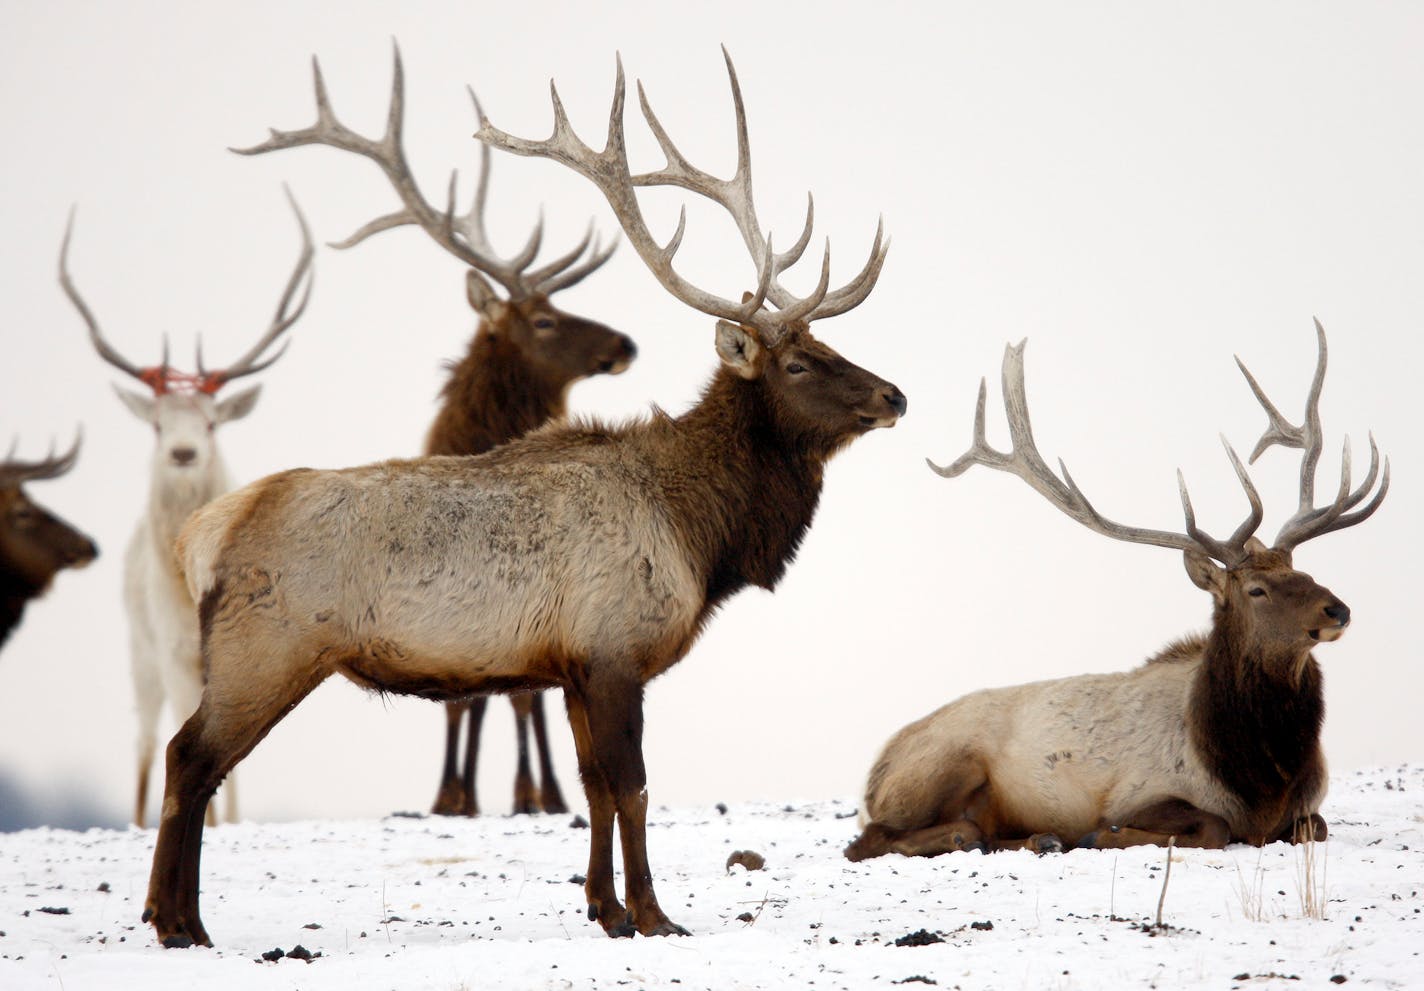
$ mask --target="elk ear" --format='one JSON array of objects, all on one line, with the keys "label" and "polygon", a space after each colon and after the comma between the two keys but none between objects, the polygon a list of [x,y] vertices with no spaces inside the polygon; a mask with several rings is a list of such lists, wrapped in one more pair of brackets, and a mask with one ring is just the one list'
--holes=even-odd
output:
[{"label": "elk ear", "polygon": [[1220,602],[1224,600],[1226,570],[1218,565],[1206,553],[1193,549],[1184,550],[1184,564],[1189,577],[1198,587],[1211,593],[1216,601]]},{"label": "elk ear", "polygon": [[220,424],[237,420],[246,416],[254,409],[262,385],[255,385],[217,403],[215,408],[216,422]]},{"label": "elk ear", "polygon": [[114,391],[129,410],[138,418],[146,423],[152,423],[154,419],[155,399],[151,396],[115,386]]},{"label": "elk ear", "polygon": [[761,358],[763,349],[754,331],[735,323],[719,320],[716,326],[716,350],[723,364],[745,379],[755,379],[761,374],[762,366]]},{"label": "elk ear", "polygon": [[468,269],[466,277],[467,299],[471,307],[482,316],[490,320],[494,320],[503,315],[505,303],[498,295],[489,281],[485,279],[481,273],[474,269]]}]

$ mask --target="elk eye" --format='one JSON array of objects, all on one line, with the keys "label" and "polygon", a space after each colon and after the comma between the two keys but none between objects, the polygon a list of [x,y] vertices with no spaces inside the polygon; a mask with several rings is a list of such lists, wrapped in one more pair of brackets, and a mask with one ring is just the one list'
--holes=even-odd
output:
[{"label": "elk eye", "polygon": [[533,327],[537,330],[545,331],[554,329],[556,325],[556,321],[552,317],[546,316],[535,317],[532,323]]},{"label": "elk eye", "polygon": [[792,362],[785,367],[785,371],[791,375],[799,375],[804,373],[808,370],[804,366],[796,362]]},{"label": "elk eye", "polygon": [[1253,597],[1258,597],[1266,595],[1266,591],[1260,587],[1254,587],[1248,590],[1248,594]]}]

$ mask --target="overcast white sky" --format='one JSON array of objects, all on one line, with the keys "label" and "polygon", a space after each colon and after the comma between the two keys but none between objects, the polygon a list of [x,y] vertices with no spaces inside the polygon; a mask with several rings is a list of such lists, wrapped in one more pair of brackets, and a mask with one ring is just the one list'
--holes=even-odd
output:
[{"label": "overcast white sky", "polygon": [[[231,359],[264,327],[294,258],[298,240],[279,183],[289,181],[320,240],[339,239],[395,203],[374,165],[322,147],[245,160],[224,150],[313,120],[309,56],[320,54],[337,112],[353,127],[376,134],[386,111],[393,35],[406,56],[408,156],[432,199],[456,165],[469,176],[476,160],[467,82],[499,126],[528,137],[548,133],[548,77],[556,77],[575,125],[593,141],[604,131],[617,49],[691,160],[725,175],[733,162],[730,104],[718,43],[734,54],[747,102],[761,215],[774,232],[798,230],[807,189],[815,191],[820,231],[833,237],[838,282],[858,269],[880,213],[895,241],[878,288],[860,309],[816,328],[822,338],[906,391],[910,413],[897,429],[864,437],[832,465],[819,518],[779,592],[745,592],[726,608],[687,659],[648,689],[646,748],[654,803],[855,795],[875,750],[900,725],[975,687],[1127,667],[1209,619],[1209,604],[1170,551],[1117,544],[1078,528],[1013,477],[980,469],[952,482],[931,475],[922,459],[952,460],[968,442],[977,379],[991,376],[990,437],[1005,442],[996,381],[1004,342],[1028,336],[1029,396],[1041,451],[1063,458],[1104,513],[1139,526],[1180,527],[1173,470],[1184,468],[1205,527],[1229,532],[1245,507],[1216,435],[1249,451],[1266,422],[1231,361],[1238,352],[1289,417],[1299,418],[1315,357],[1312,315],[1331,335],[1321,492],[1332,490],[1340,438],[1373,432],[1394,463],[1394,490],[1373,521],[1303,547],[1296,562],[1350,603],[1356,621],[1346,638],[1317,652],[1327,672],[1326,750],[1335,769],[1424,757],[1417,619],[1419,370],[1424,311],[1423,10],[1407,3],[1031,4],[626,4],[0,3],[0,133],[7,136],[0,196],[0,436],[19,435],[28,454],[84,423],[87,443],[76,471],[31,493],[93,534],[104,556],[31,608],[0,660],[0,768],[38,790],[76,786],[125,817],[135,776],[125,623],[119,604],[121,552],[145,499],[152,434],[121,407],[54,275],[66,212],[79,203],[70,269],[113,343],[138,362],[155,362],[164,331],[186,361],[199,331],[213,362]],[[230,471],[240,483],[294,465],[344,466],[418,451],[448,359],[462,352],[473,329],[459,264],[412,231],[396,231],[347,252],[319,251],[313,300],[252,417],[221,432]],[[256,819],[366,815],[429,807],[437,777],[444,715],[429,702],[375,699],[334,680],[301,705],[238,770],[245,814]],[[613,417],[688,406],[713,368],[712,321],[667,298],[628,248],[559,302],[633,334],[641,356],[629,374],[577,387],[574,408]],[[547,163],[496,157],[490,221],[496,243],[517,248],[543,203],[552,247],[567,244],[591,217],[615,230],[593,187]],[[681,262],[688,276],[725,295],[748,286],[750,267],[728,224],[694,207]],[[496,702],[487,721],[480,793],[487,810],[507,810],[512,767],[509,707]],[[1295,461],[1277,449],[1252,470],[1268,502],[1267,538],[1295,506]],[[577,793],[570,738],[560,718],[555,735],[566,793]],[[662,164],[630,106],[635,164]],[[650,214],[670,235],[680,196],[659,190]]]}]

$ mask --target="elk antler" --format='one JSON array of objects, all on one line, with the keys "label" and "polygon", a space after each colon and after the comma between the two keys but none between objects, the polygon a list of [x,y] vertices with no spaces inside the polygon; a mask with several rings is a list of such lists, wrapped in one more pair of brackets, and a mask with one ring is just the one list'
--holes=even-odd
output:
[{"label": "elk antler", "polygon": [[[451,172],[446,210],[438,210],[425,199],[411,173],[402,142],[404,94],[402,60],[396,44],[391,96],[385,134],[378,140],[368,138],[343,125],[333,112],[317,57],[312,59],[318,121],[306,129],[285,131],[270,128],[270,139],[251,147],[230,149],[238,154],[251,155],[306,145],[325,145],[365,156],[380,167],[403,203],[401,209],[368,222],[349,237],[330,246],[340,249],[351,248],[374,234],[401,226],[416,225],[449,253],[503,285],[513,299],[522,299],[536,293],[548,295],[577,283],[606,262],[616,246],[616,240],[604,250],[594,236],[592,225],[574,249],[533,271],[526,271],[540,250],[543,228],[541,215],[524,247],[511,258],[500,258],[491,247],[483,222],[490,172],[489,148],[481,148],[481,167],[471,208],[458,218],[455,214],[457,172]],[[478,119],[485,117],[473,90],[469,91]],[[587,251],[588,255],[582,264],[574,265]]]},{"label": "elk antler", "polygon": [[87,325],[90,341],[102,359],[116,368],[149,386],[155,394],[161,395],[168,391],[168,384],[172,374],[168,360],[169,349],[166,334],[164,338],[162,362],[156,366],[139,367],[125,358],[103,338],[97,321],[75,287],[67,269],[67,254],[71,238],[76,208],[72,207],[69,216],[62,244],[59,262],[59,275],[61,287],[77,309]]},{"label": "elk antler", "polygon": [[1179,490],[1186,521],[1185,534],[1121,525],[1101,515],[1078,487],[1060,458],[1061,480],[1044,461],[1034,443],[1027,405],[1024,375],[1024,342],[1006,347],[1002,368],[1002,389],[1012,444],[1011,453],[998,452],[987,443],[985,432],[986,384],[981,380],[974,426],[974,438],[970,449],[946,468],[926,459],[930,467],[942,477],[956,477],[976,464],[1016,474],[1057,508],[1094,532],[1122,541],[1184,550],[1199,549],[1230,568],[1247,557],[1245,544],[1262,522],[1263,508],[1257,492],[1236,452],[1223,440],[1226,450],[1251,507],[1248,517],[1226,541],[1217,540],[1198,528],[1183,474],[1178,470]]},{"label": "elk antler", "polygon": [[1366,477],[1358,488],[1351,490],[1351,452],[1348,437],[1344,442],[1339,486],[1334,501],[1320,508],[1314,505],[1315,475],[1323,445],[1319,406],[1327,362],[1327,346],[1323,325],[1315,319],[1319,358],[1308,395],[1304,420],[1300,426],[1292,425],[1269,400],[1255,378],[1238,356],[1236,361],[1254,394],[1267,413],[1269,424],[1249,458],[1252,463],[1271,446],[1302,449],[1303,453],[1299,477],[1299,505],[1296,513],[1283,525],[1274,542],[1275,549],[1288,552],[1306,540],[1362,522],[1377,510],[1389,488],[1389,460],[1385,459],[1379,489],[1367,505],[1353,513],[1348,513],[1369,494],[1380,474],[1379,452],[1372,434],[1370,438],[1371,463]]},{"label": "elk antler", "polygon": [[[62,245],[59,263],[60,284],[87,324],[91,342],[101,358],[116,368],[149,386],[156,395],[163,395],[172,389],[193,390],[212,395],[230,380],[261,371],[272,364],[285,353],[286,345],[264,361],[258,361],[264,351],[303,314],[311,292],[311,266],[314,250],[308,225],[290,190],[284,185],[284,191],[297,217],[303,240],[301,253],[269,329],[253,348],[227,368],[208,371],[203,368],[200,340],[197,351],[197,374],[189,374],[170,367],[168,339],[164,336],[162,361],[159,365],[140,367],[125,358],[103,338],[97,321],[73,284],[67,269],[67,256],[74,220],[74,209],[71,210]],[[287,310],[298,287],[304,280],[305,288],[295,311],[289,314]]]},{"label": "elk antler", "polygon": [[55,456],[53,442],[46,458],[37,462],[20,462],[14,456],[19,440],[13,441],[7,456],[0,463],[0,488],[16,486],[28,481],[52,479],[63,475],[72,469],[77,459],[82,439],[82,428],[78,428],[70,449],[63,455]]},{"label": "elk antler", "polygon": [[[265,334],[233,364],[221,369],[208,370],[204,368],[200,337],[197,346],[196,363],[197,367],[196,386],[198,391],[211,395],[232,380],[259,372],[270,366],[285,354],[291,340],[285,341],[279,349],[264,360],[259,360],[272,343],[302,316],[309,301],[313,279],[311,264],[315,254],[309,226],[289,188],[284,184],[283,189],[296,216],[302,236],[302,246],[297,263],[289,279],[272,320]],[[294,311],[288,312],[296,291],[304,283],[302,295]]]},{"label": "elk antler", "polygon": [[[843,313],[864,301],[876,282],[890,243],[879,226],[868,260],[858,275],[843,287],[829,292],[830,248],[827,241],[818,284],[809,296],[797,298],[778,283],[779,274],[800,259],[810,239],[815,209],[808,196],[808,212],[801,235],[787,252],[775,253],[770,235],[763,236],[755,213],[745,111],[735,69],[724,47],[736,118],[738,150],[738,166],[731,180],[720,180],[690,165],[675,147],[651,109],[639,82],[641,108],[668,161],[656,172],[633,175],[629,168],[624,131],[625,79],[620,56],[617,60],[616,80],[605,148],[596,153],[574,133],[554,83],[549,84],[555,123],[552,136],[540,142],[519,138],[495,128],[482,113],[476,139],[519,155],[548,158],[564,164],[592,181],[603,193],[630,242],[659,282],[676,298],[702,312],[755,327],[764,342],[773,347],[793,322],[814,320]],[[635,196],[635,186],[675,185],[706,197],[726,209],[736,224],[758,272],[756,289],[741,303],[701,290],[680,276],[671,265],[685,232],[686,212],[684,207],[672,238],[662,245],[651,234]],[[767,300],[777,308],[773,312],[762,308]]]}]

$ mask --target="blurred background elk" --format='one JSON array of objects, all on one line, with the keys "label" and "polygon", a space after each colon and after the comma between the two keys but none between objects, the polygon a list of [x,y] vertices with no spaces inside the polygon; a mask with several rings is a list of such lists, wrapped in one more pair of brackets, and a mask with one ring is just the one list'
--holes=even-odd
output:
[{"label": "blurred background elk", "polygon": [[53,451],[44,459],[30,463],[15,458],[17,444],[13,444],[5,459],[0,462],[0,649],[18,625],[29,601],[44,595],[59,570],[82,567],[97,557],[97,547],[91,539],[29,498],[23,487],[24,483],[59,478],[74,468],[80,448],[80,439],[77,435],[69,450],[58,457]]},{"label": "blurred background elk", "polygon": [[[907,407],[899,388],[847,360],[810,334],[809,323],[851,310],[871,293],[888,250],[879,231],[863,269],[846,285],[830,290],[828,247],[817,286],[804,298],[789,293],[778,280],[810,242],[811,220],[788,250],[777,254],[761,231],[751,196],[750,158],[740,88],[727,60],[737,124],[738,166],[732,180],[717,180],[686,163],[644,101],[644,114],[668,159],[663,170],[633,176],[624,141],[624,76],[619,64],[605,150],[596,153],[575,136],[555,92],[555,136],[544,142],[523,141],[482,122],[478,138],[508,150],[558,160],[596,183],[646,266],[673,297],[718,319],[714,343],[721,364],[695,406],[676,418],[660,411],[623,425],[552,425],[476,457],[392,461],[340,471],[295,470],[275,475],[216,501],[189,520],[178,545],[190,591],[199,604],[209,674],[201,705],[168,745],[165,799],[144,915],[164,946],[211,945],[199,909],[203,808],[223,777],[323,680],[338,673],[369,689],[441,699],[562,686],[590,812],[590,855],[585,890],[589,913],[610,936],[681,934],[656,900],[647,849],[648,796],[642,746],[644,685],[684,657],[721,602],[748,585],[774,589],[792,561],[818,506],[826,463],[861,434],[895,425]],[[707,197],[730,213],[757,269],[755,291],[737,302],[699,289],[671,268],[686,222],[663,244],[647,228],[634,192],[648,185],[677,186]],[[614,822],[622,839],[626,908],[614,888]]]},{"label": "blurred background elk", "polygon": [[931,856],[953,850],[1023,848],[1044,852],[1074,847],[1115,848],[1144,843],[1220,848],[1230,841],[1324,840],[1328,829],[1318,811],[1327,789],[1326,761],[1319,741],[1324,712],[1322,675],[1311,648],[1341,638],[1351,619],[1345,603],[1291,564],[1294,550],[1307,540],[1363,522],[1379,507],[1389,487],[1388,459],[1382,472],[1372,436],[1370,468],[1358,488],[1351,489],[1350,448],[1345,442],[1339,485],[1330,502],[1315,506],[1315,473],[1323,447],[1319,403],[1326,365],[1326,336],[1317,321],[1319,357],[1301,425],[1285,420],[1238,358],[1241,369],[1270,421],[1250,460],[1276,445],[1302,450],[1298,507],[1268,547],[1253,535],[1263,520],[1263,502],[1233,449],[1227,453],[1250,502],[1250,514],[1231,536],[1220,541],[1199,530],[1181,473],[1178,486],[1187,524],[1183,534],[1124,526],[1097,513],[1060,461],[1061,478],[1046,464],[1034,445],[1024,384],[1023,344],[1005,350],[1002,387],[1013,448],[998,452],[985,439],[985,389],[981,382],[971,450],[937,473],[953,478],[976,464],[1014,473],[1071,518],[1106,537],[1182,551],[1191,581],[1212,595],[1214,607],[1210,632],[1176,641],[1137,669],[979,691],[951,703],[898,732],[870,770],[862,812],[863,832],[845,851],[851,861],[890,853]]},{"label": "blurred background elk", "polygon": [[[386,132],[380,140],[362,136],[340,123],[332,109],[318,60],[312,59],[318,118],[312,127],[291,131],[272,130],[267,142],[235,151],[246,156],[307,145],[324,145],[364,156],[380,167],[400,199],[402,209],[372,221],[335,247],[348,248],[383,230],[414,225],[466,266],[466,295],[480,322],[463,359],[451,363],[439,410],[423,447],[426,455],[477,455],[566,415],[568,391],[574,383],[596,374],[619,374],[627,369],[637,353],[632,339],[599,323],[559,310],[549,302],[554,293],[574,285],[605,263],[617,242],[601,250],[591,230],[567,253],[531,270],[542,243],[542,216],[521,251],[508,259],[495,254],[483,222],[490,175],[490,148],[482,144],[479,176],[470,210],[457,217],[454,212],[457,175],[452,172],[447,209],[439,210],[425,199],[412,175],[401,139],[404,114],[403,67],[396,49]],[[513,813],[567,812],[549,751],[542,692],[511,694],[516,726],[517,762]],[[479,813],[476,786],[480,733],[488,698],[483,696],[446,702],[446,738],[441,780],[431,811],[438,814],[475,816]],[[531,718],[541,773],[537,789],[531,771],[528,743]],[[460,723],[469,714],[463,771],[459,759]]]},{"label": "blurred background elk", "polygon": [[[199,343],[195,373],[183,373],[169,364],[167,339],[160,365],[140,367],[127,359],[106,341],[94,316],[72,283],[66,264],[74,215],[66,230],[60,257],[60,283],[86,324],[91,344],[105,362],[148,387],[145,393],[114,387],[119,398],[137,418],[151,426],[155,434],[148,503],[125,552],[123,595],[130,628],[132,676],[139,726],[137,750],[138,773],[133,822],[143,827],[150,771],[156,748],[157,720],[166,698],[176,725],[181,725],[198,706],[204,680],[196,608],[181,577],[173,548],[180,529],[191,513],[232,487],[217,445],[216,430],[222,424],[246,417],[254,408],[261,388],[258,384],[219,401],[215,395],[230,382],[265,370],[284,354],[287,344],[263,358],[279,337],[303,314],[309,297],[313,245],[305,219],[288,190],[287,195],[300,228],[303,246],[270,325],[255,344],[232,364],[222,368],[205,369]],[[225,814],[229,822],[237,819],[235,781],[226,786]],[[305,285],[294,309],[297,291]]]}]

